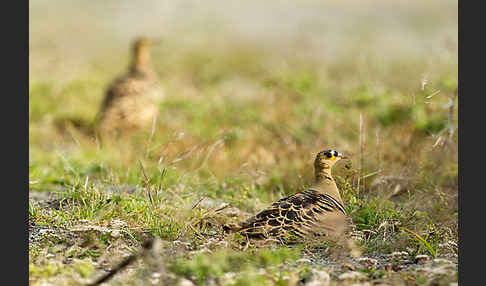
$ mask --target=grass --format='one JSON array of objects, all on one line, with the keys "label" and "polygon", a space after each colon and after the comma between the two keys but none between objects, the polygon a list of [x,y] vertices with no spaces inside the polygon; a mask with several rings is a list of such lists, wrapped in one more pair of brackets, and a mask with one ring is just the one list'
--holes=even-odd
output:
[{"label": "grass", "polygon": [[[172,264],[169,269],[177,274],[188,278],[195,277],[195,281],[200,285],[205,285],[208,281],[208,279],[222,277],[227,273],[236,272],[243,273],[241,278],[233,282],[238,286],[246,280],[250,280],[253,285],[263,285],[261,283],[267,284],[270,282],[262,275],[248,279],[247,275],[251,275],[251,270],[271,268],[275,265],[290,261],[295,261],[299,254],[294,250],[283,247],[275,251],[267,250],[251,250],[247,252],[216,252],[210,256],[206,255],[197,255],[190,260],[182,259]],[[276,276],[276,285],[281,284],[282,276],[283,272]]]},{"label": "grass", "polygon": [[[331,285],[338,285],[344,263],[355,256],[383,257],[398,251],[407,251],[412,258],[420,254],[449,259],[457,257],[458,232],[457,88],[457,53],[447,58],[448,45],[440,46],[442,53],[402,52],[381,57],[374,43],[365,38],[349,42],[349,47],[334,57],[307,55],[308,45],[298,44],[269,50],[250,41],[216,42],[211,46],[195,43],[192,47],[174,35],[165,38],[166,45],[154,49],[154,65],[167,96],[159,105],[160,114],[154,130],[142,130],[123,140],[101,142],[86,135],[76,127],[60,124],[69,120],[88,127],[96,115],[104,90],[115,75],[119,74],[127,57],[123,49],[113,47],[113,54],[100,64],[98,55],[85,54],[81,72],[46,74],[51,66],[34,53],[29,89],[29,190],[32,195],[50,194],[49,202],[29,199],[29,221],[42,231],[29,246],[29,268],[31,285],[39,285],[46,281],[64,286],[86,283],[136,250],[147,237],[154,236],[162,241],[155,257],[142,259],[110,281],[110,285],[135,285],[166,282],[172,286],[184,279],[198,285],[302,285],[318,276],[319,271],[330,272]],[[306,189],[313,181],[313,158],[323,148],[333,148],[350,156],[351,160],[339,162],[333,171],[357,236],[354,246],[323,241],[293,246],[249,244],[237,235],[218,240],[222,224],[243,220],[281,197]],[[383,280],[395,285],[427,285],[457,281],[457,275],[436,278],[415,272],[393,271],[373,266],[355,269],[371,280]],[[442,26],[433,24],[424,32],[432,37]],[[57,52],[44,49],[33,52],[52,54]]]}]

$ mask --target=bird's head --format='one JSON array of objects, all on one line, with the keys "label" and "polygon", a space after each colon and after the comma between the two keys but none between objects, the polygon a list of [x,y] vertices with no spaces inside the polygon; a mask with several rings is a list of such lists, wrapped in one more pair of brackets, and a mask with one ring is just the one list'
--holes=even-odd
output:
[{"label": "bird's head", "polygon": [[318,153],[315,160],[314,164],[315,168],[319,170],[331,168],[335,163],[342,159],[346,159],[349,158],[340,153],[334,150],[323,150]]},{"label": "bird's head", "polygon": [[149,47],[157,44],[161,41],[158,40],[142,36],[140,37],[139,37],[133,42],[132,47],[134,51],[136,53]]},{"label": "bird's head", "polygon": [[149,49],[150,46],[155,45],[160,43],[160,40],[151,38],[143,37],[139,37],[133,42],[132,47],[133,57],[131,69],[132,71],[141,73],[150,74],[152,73],[151,60]]}]

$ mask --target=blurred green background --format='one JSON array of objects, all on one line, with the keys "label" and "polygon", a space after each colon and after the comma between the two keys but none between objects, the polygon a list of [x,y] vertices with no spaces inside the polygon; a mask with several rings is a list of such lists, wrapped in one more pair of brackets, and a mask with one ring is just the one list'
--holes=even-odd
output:
[{"label": "blurred green background", "polygon": [[[359,231],[374,229],[386,222],[398,224],[421,234],[435,246],[446,241],[457,241],[457,156],[458,2],[449,0],[412,1],[229,1],[108,1],[29,0],[29,188],[31,193],[62,191],[65,198],[77,198],[82,205],[98,199],[91,192],[104,196],[108,187],[130,185],[143,190],[145,180],[140,172],[139,161],[144,165],[152,184],[160,184],[164,192],[159,194],[159,205],[147,213],[147,199],[142,191],[121,201],[122,206],[101,204],[87,212],[61,211],[47,215],[34,204],[29,208],[32,221],[69,227],[84,219],[103,226],[114,217],[127,221],[134,235],[144,230],[168,240],[183,237],[191,240],[196,231],[187,228],[198,215],[191,208],[200,197],[228,203],[242,211],[237,218],[219,217],[218,224],[244,218],[283,196],[301,190],[313,181],[312,164],[316,152],[330,147],[351,156],[351,161],[339,163],[334,171],[350,214]],[[73,127],[59,127],[58,122],[68,119],[89,123],[94,120],[106,88],[115,77],[124,73],[130,63],[130,43],[139,35],[162,38],[162,44],[152,49],[152,60],[167,97],[158,105],[161,112],[154,130],[143,130],[124,140],[99,142]],[[363,244],[369,253],[385,253],[416,245],[415,239],[395,229],[385,243],[379,231]],[[429,253],[426,247],[417,246],[416,253]],[[219,229],[217,223],[206,225],[211,230]],[[31,250],[31,262],[38,267],[35,256]]]}]

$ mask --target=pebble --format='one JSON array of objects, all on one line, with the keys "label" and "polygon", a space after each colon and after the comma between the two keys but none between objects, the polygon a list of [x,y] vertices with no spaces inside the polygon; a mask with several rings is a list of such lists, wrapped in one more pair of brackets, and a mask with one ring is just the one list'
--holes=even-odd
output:
[{"label": "pebble", "polygon": [[453,264],[453,262],[449,260],[441,258],[435,258],[433,261],[434,264],[445,264],[450,265],[448,264]]},{"label": "pebble", "polygon": [[318,286],[323,285],[321,286],[326,286],[330,285],[330,283],[331,279],[329,274],[325,271],[319,270],[312,270],[312,276],[311,280],[306,283],[305,286]]},{"label": "pebble", "polygon": [[37,285],[42,286],[52,286],[55,285],[47,282],[41,282],[41,283]]},{"label": "pebble", "polygon": [[179,281],[178,286],[194,286],[195,284],[191,281],[187,279],[183,279],[185,278],[182,279]]},{"label": "pebble", "polygon": [[300,259],[299,259],[295,262],[300,263],[311,263],[311,260],[306,258],[302,258]]},{"label": "pebble", "polygon": [[446,275],[451,273],[451,271],[447,269],[448,268],[441,266],[443,267],[438,267],[429,269],[429,271],[431,274],[438,275]]},{"label": "pebble", "polygon": [[352,280],[363,279],[366,277],[360,272],[355,271],[352,271],[341,274],[338,278],[340,280]]},{"label": "pebble", "polygon": [[191,243],[187,242],[183,242],[179,240],[175,240],[174,242],[173,240],[173,244],[177,246],[179,246],[190,247]]},{"label": "pebble", "polygon": [[312,280],[308,282],[304,285],[307,286],[327,286],[330,284],[325,284],[320,281],[316,280]]},{"label": "pebble", "polygon": [[422,264],[429,260],[431,258],[427,255],[417,255],[415,258],[417,262],[418,263],[422,263]]},{"label": "pebble", "polygon": [[200,254],[208,253],[208,254],[212,253],[212,251],[206,248],[201,249],[193,251],[188,252],[193,255]]},{"label": "pebble", "polygon": [[224,274],[223,275],[223,279],[230,280],[234,279],[234,278],[236,275],[236,273],[232,272],[228,272]]},{"label": "pebble", "polygon": [[111,237],[115,238],[119,238],[121,235],[120,231],[116,230],[113,230],[110,235],[111,235]]},{"label": "pebble", "polygon": [[404,257],[404,256],[407,257],[409,255],[408,252],[402,251],[398,252],[394,252],[390,255],[395,258]]},{"label": "pebble", "polygon": [[110,221],[110,225],[112,228],[121,229],[128,227],[128,224],[125,222],[117,219],[113,219]]},{"label": "pebble", "polygon": [[362,257],[358,259],[358,262],[364,266],[367,267],[375,266],[377,264],[377,260],[372,258],[364,257]]}]

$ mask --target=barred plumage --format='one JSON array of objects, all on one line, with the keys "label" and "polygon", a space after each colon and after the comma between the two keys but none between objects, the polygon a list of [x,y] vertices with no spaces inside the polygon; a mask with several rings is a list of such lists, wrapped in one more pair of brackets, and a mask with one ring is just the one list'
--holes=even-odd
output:
[{"label": "barred plumage", "polygon": [[243,222],[236,225],[226,225],[222,228],[228,232],[238,232],[249,238],[267,238],[271,237],[285,239],[292,237],[298,237],[303,238],[310,235],[335,235],[339,234],[346,228],[347,220],[346,212],[343,206],[342,200],[336,185],[331,175],[331,167],[340,159],[346,157],[332,150],[328,150],[317,153],[315,163],[315,173],[316,181],[309,189],[281,199],[259,213]]}]

